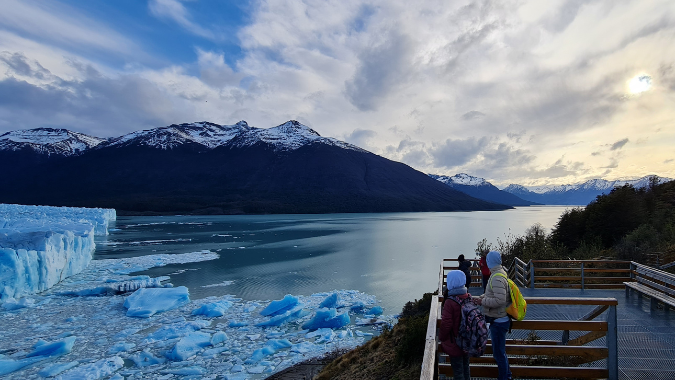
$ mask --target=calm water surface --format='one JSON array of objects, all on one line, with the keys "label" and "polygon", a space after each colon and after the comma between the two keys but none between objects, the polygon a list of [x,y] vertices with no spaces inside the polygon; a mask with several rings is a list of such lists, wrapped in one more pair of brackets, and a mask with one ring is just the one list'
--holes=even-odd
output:
[{"label": "calm water surface", "polygon": [[[287,294],[304,295],[337,289],[355,289],[377,296],[387,314],[397,314],[406,302],[436,289],[439,263],[442,258],[454,258],[461,254],[473,259],[477,242],[485,238],[492,242],[509,234],[521,234],[536,221],[550,230],[566,207],[545,206],[516,208],[512,210],[484,212],[292,215],[122,217],[120,216],[109,236],[97,238],[96,259],[119,258],[161,253],[181,253],[209,250],[220,253],[220,259],[212,261],[155,268],[141,273],[156,276],[170,274],[174,285],[189,287],[192,299],[212,295],[233,294],[239,297],[257,300],[278,299]],[[204,286],[233,280],[231,285],[219,287]]]}]

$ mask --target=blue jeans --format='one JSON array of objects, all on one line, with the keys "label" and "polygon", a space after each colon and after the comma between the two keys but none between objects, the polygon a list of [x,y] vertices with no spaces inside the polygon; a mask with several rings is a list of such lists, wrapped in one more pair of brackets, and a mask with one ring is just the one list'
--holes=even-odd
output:
[{"label": "blue jeans", "polygon": [[506,337],[510,322],[504,322],[498,323],[493,321],[490,325],[490,335],[492,340],[493,356],[497,364],[499,372],[498,380],[506,380],[512,378],[507,356],[505,351]]}]

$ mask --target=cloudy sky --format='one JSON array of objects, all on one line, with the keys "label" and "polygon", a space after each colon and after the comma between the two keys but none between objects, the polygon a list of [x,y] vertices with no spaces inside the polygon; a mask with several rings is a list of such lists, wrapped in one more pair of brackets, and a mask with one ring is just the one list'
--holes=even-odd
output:
[{"label": "cloudy sky", "polygon": [[675,177],[675,2],[668,0],[427,1],[277,0],[232,1],[202,0],[61,0],[0,0],[0,131],[57,126],[105,138],[180,122],[209,121],[229,125],[241,120],[265,129],[295,118],[323,135],[342,139],[425,172],[450,175],[461,172],[482,176],[502,186],[512,182],[528,185],[573,183],[592,178],[615,179],[653,174]]}]

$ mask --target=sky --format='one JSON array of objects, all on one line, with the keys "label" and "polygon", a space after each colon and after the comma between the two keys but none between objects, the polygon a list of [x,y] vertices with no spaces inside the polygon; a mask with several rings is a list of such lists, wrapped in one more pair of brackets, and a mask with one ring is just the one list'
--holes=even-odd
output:
[{"label": "sky", "polygon": [[41,127],[64,128],[100,137],[112,137],[138,130],[200,120],[229,125],[244,120],[257,128],[269,128],[296,119],[324,136],[338,138],[427,173],[452,175],[460,172],[482,177],[501,187],[513,183],[532,185],[579,183],[592,178],[619,179],[640,177],[649,174],[675,178],[675,7],[673,0],[417,1],[288,0],[221,1],[215,0],[0,0],[0,132]]}]

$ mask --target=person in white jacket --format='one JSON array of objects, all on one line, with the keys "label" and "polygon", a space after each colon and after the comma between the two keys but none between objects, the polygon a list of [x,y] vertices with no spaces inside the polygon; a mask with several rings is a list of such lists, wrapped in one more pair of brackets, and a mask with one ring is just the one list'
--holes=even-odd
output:
[{"label": "person in white jacket", "polygon": [[[508,380],[512,379],[512,375],[505,350],[506,334],[510,326],[510,319],[506,312],[506,308],[511,302],[508,282],[506,278],[507,274],[502,266],[501,255],[499,251],[490,251],[486,257],[486,261],[491,273],[486,289],[483,295],[474,298],[475,304],[483,306],[483,313],[486,317],[486,321],[490,323],[490,335],[492,340],[493,356],[497,364],[499,372],[498,380]],[[494,274],[499,273],[504,276]]]}]

